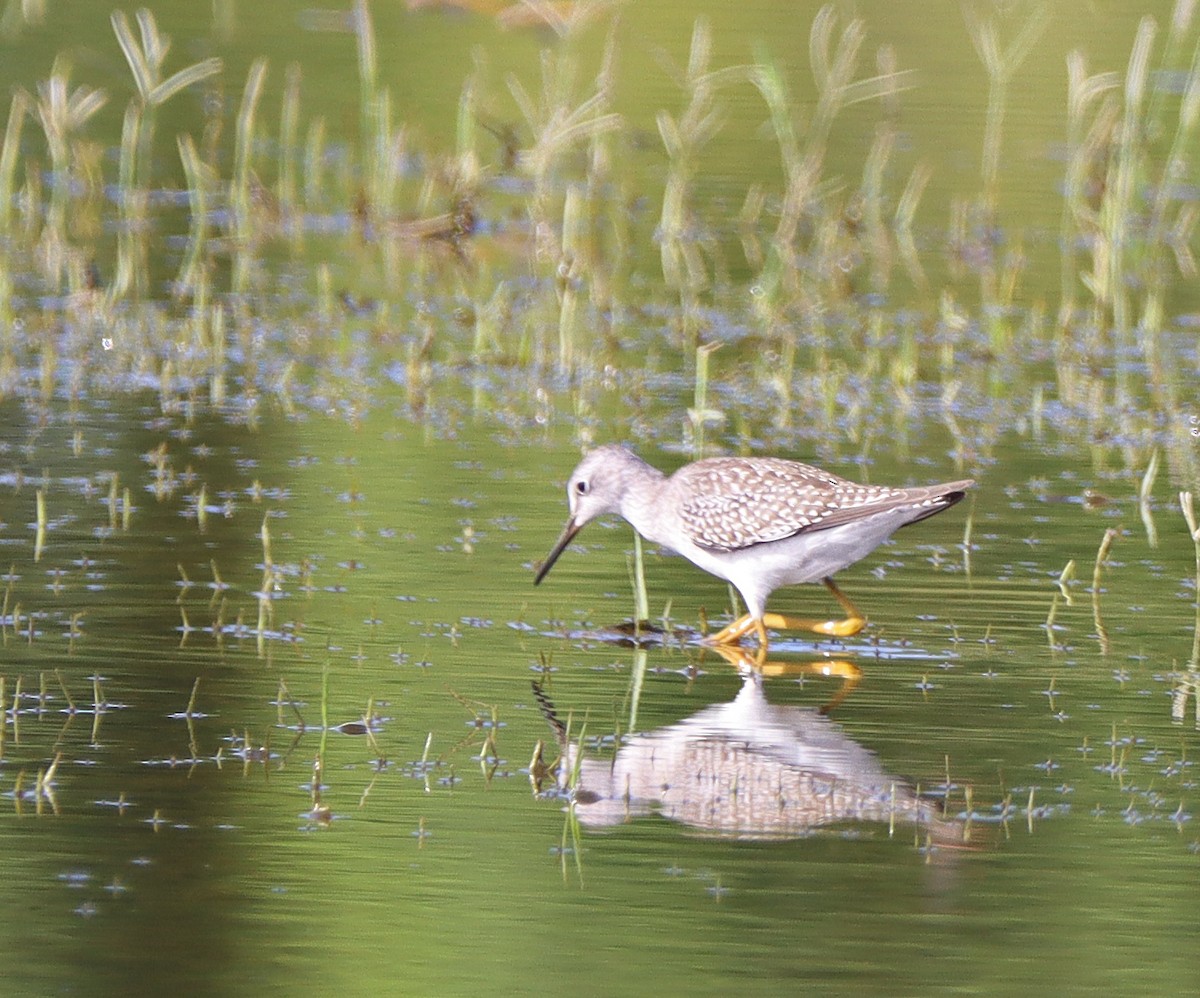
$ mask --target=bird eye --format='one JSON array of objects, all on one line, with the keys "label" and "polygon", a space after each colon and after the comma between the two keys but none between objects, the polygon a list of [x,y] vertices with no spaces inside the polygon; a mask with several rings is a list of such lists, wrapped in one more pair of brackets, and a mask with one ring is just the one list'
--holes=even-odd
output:
[{"label": "bird eye", "polygon": [[578,495],[586,495],[590,489],[589,483],[585,480],[580,480],[575,483],[575,490]]}]

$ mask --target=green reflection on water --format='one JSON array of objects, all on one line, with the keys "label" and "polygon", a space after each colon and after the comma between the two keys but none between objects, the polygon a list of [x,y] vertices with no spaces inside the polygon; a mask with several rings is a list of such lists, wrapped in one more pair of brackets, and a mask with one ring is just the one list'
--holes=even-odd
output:
[{"label": "green reflection on water", "polygon": [[[340,16],[318,31],[291,11],[157,6],[180,65],[219,53],[229,68],[220,85],[163,107],[154,174],[169,193],[183,183],[173,136],[190,132],[227,175],[231,123],[251,59],[271,55],[262,136],[275,135],[286,60],[302,64],[304,112],[330,121],[329,181],[301,239],[270,219],[277,163],[263,151],[262,247],[241,245],[247,293],[229,294],[238,247],[214,217],[210,293],[167,300],[192,222],[182,198],[155,206],[145,248],[145,294],[95,307],[83,278],[90,259],[111,279],[122,202],[85,170],[59,245],[31,205],[45,165],[38,135],[26,132],[6,270],[11,276],[0,426],[0,562],[5,590],[0,787],[5,988],[12,993],[367,991],[410,993],[781,993],[1095,991],[1190,993],[1195,862],[1195,565],[1174,492],[1194,485],[1194,286],[1169,284],[1167,334],[1126,351],[1085,326],[1045,330],[1037,300],[1058,284],[1061,165],[1045,149],[1063,138],[1062,54],[1085,43],[1093,71],[1124,66],[1136,25],[1127,10],[1054,20],[1013,93],[999,214],[1031,258],[1011,312],[972,313],[982,275],[941,258],[947,219],[976,186],[985,86],[961,20],[865,4],[868,36],[929,77],[905,104],[902,170],[927,156],[935,175],[918,218],[931,285],[896,292],[912,309],[813,284],[765,332],[735,218],[753,183],[765,185],[762,224],[773,229],[781,167],[764,106],[748,84],[726,94],[727,126],[697,161],[697,203],[719,220],[703,245],[714,286],[690,304],[662,295],[654,228],[665,169],[654,116],[686,102],[656,46],[683,60],[696,10],[627,5],[619,24],[615,106],[631,126],[603,213],[601,248],[632,247],[592,275],[571,371],[557,363],[572,261],[532,253],[525,173],[502,176],[476,207],[484,224],[467,248],[358,225],[360,88],[353,38]],[[789,827],[784,842],[733,834],[669,804],[623,801],[621,751],[710,720],[745,692],[733,667],[675,639],[647,650],[631,733],[637,653],[601,636],[630,615],[627,527],[591,528],[539,591],[531,577],[563,518],[562,482],[586,441],[629,440],[663,468],[689,453],[695,353],[686,327],[730,342],[709,360],[710,446],[814,459],[849,477],[904,483],[973,474],[971,549],[962,551],[963,519],[942,518],[900,536],[842,579],[872,624],[845,645],[784,638],[774,650],[788,663],[845,656],[864,674],[821,731],[837,731],[838,752],[922,798],[934,821],[971,829],[966,848],[875,814]],[[459,95],[477,43],[488,47],[492,126],[521,120],[500,84],[509,69],[536,91],[544,35],[505,32],[483,15],[375,9],[381,78],[417,134],[394,223],[443,221],[452,189],[435,152],[454,147]],[[59,50],[73,53],[74,77],[112,93],[80,162],[108,163],[131,86],[98,3],[5,41],[4,78],[33,92]],[[714,67],[747,62],[763,38],[807,110],[807,37],[816,10],[753,4],[711,10]],[[529,680],[540,679],[585,746],[586,789],[606,797],[611,828],[580,813],[579,855],[559,797],[536,798],[523,771],[539,740],[557,750]],[[647,565],[651,613],[685,629],[729,613],[724,585],[653,551]],[[847,110],[828,148],[830,190],[860,175],[881,118],[875,106]],[[833,680],[769,676],[761,695],[796,726],[835,695]],[[1153,547],[1135,495],[1156,447],[1164,464],[1149,505],[1160,542]],[[780,592],[773,604],[806,613],[826,597],[814,587]],[[577,39],[582,80],[594,75],[605,32]],[[1093,600],[1091,566],[1107,529],[1118,530]],[[1015,349],[986,339],[998,314],[1012,320]],[[37,491],[44,493],[46,546],[35,561]],[[372,737],[320,729],[322,713],[332,726],[373,721]],[[745,764],[795,794],[788,770]],[[1078,566],[1064,598],[1056,582],[1071,560]]]},{"label": "green reflection on water", "polygon": [[[1088,559],[1106,523],[1128,522],[1126,500],[1093,514],[1080,503],[1038,501],[1023,484],[1040,459],[1021,444],[1007,450],[977,501],[971,575],[962,572],[959,523],[930,521],[845,574],[873,622],[864,639],[822,646],[783,637],[774,653],[798,662],[823,648],[850,656],[865,675],[828,723],[957,825],[974,812],[969,849],[954,848],[902,823],[842,821],[784,842],[714,840],[692,822],[644,814],[602,832],[584,821],[581,857],[562,857],[563,800],[535,799],[522,772],[537,740],[554,741],[528,685],[549,664],[549,688],[603,774],[626,722],[634,651],[560,633],[627,617],[626,529],[597,533],[548,590],[533,590],[528,566],[556,533],[562,505],[553,477],[570,469],[573,452],[496,451],[486,432],[423,444],[381,419],[355,431],[327,423],[300,460],[267,456],[289,448],[287,423],[231,435],[221,422],[193,426],[186,446],[212,448],[202,472],[214,494],[230,492],[234,507],[201,533],[184,496],[139,499],[130,535],[93,533],[109,514],[67,474],[50,480],[48,507],[61,517],[37,566],[21,526],[9,526],[17,598],[40,617],[32,644],[7,629],[5,681],[36,691],[38,672],[59,670],[81,713],[68,719],[56,682],[8,727],[0,779],[11,812],[1,820],[11,897],[4,932],[13,952],[45,954],[18,975],[29,992],[66,984],[101,993],[128,979],[130,960],[156,989],[188,976],[200,991],[238,992],[302,979],[321,989],[374,987],[459,994],[486,984],[523,994],[554,985],[638,994],[654,988],[770,993],[792,979],[848,991],[1035,987],[1062,946],[1090,956],[1060,981],[1081,990],[1110,979],[1170,991],[1187,975],[1181,945],[1190,907],[1193,729],[1171,723],[1172,669],[1191,645],[1191,610],[1177,592],[1191,574],[1191,546],[1149,547],[1135,528],[1120,537],[1102,597],[1110,645],[1103,652],[1085,585],[1059,610],[1057,650],[1041,630],[1064,558]],[[637,728],[660,731],[734,700],[742,683],[728,663],[674,645],[650,651]],[[649,559],[651,601],[670,599],[681,624],[724,598],[720,585],[676,559]],[[330,723],[359,720],[371,699],[380,720],[375,749],[361,736],[330,734],[323,774],[328,827],[308,815],[324,664],[328,661]],[[256,639],[261,515],[272,509],[272,557],[281,570],[271,633],[261,653]],[[829,700],[834,680],[767,678],[766,701],[809,713]],[[51,802],[28,797],[34,771],[61,752]],[[85,607],[83,633],[68,654],[60,623]],[[88,677],[96,671],[107,708],[93,728]],[[1163,537],[1178,536],[1181,518],[1164,502],[1157,514]],[[208,631],[225,600],[224,619],[246,624],[219,641]],[[933,981],[913,953],[936,953],[947,974]],[[790,605],[825,599],[818,587],[778,593]],[[92,594],[75,559],[104,567]],[[1132,905],[1139,912],[1137,942],[1120,933]],[[487,729],[495,731],[492,765],[478,762]],[[192,731],[181,713],[200,675]],[[178,632],[177,599],[199,631]],[[276,707],[281,677],[297,706]],[[212,560],[229,589],[207,588]],[[59,569],[60,592],[44,589],[43,576]],[[1130,969],[1140,945],[1157,959]],[[274,498],[251,499],[252,479]],[[177,587],[178,561],[194,585]],[[129,476],[149,487],[150,466]],[[11,800],[20,772],[26,799]]]}]

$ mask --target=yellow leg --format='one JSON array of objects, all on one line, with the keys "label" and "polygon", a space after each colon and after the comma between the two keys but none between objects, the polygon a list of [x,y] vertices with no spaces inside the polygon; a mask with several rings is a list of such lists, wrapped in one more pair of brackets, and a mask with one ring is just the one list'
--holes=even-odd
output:
[{"label": "yellow leg", "polygon": [[848,616],[841,620],[832,620],[820,621],[771,613],[764,614],[761,624],[775,629],[786,630],[806,630],[835,637],[847,637],[858,633],[865,625],[866,619],[843,592],[838,588],[831,578],[825,578],[823,582],[846,612]]},{"label": "yellow leg", "polygon": [[838,678],[843,681],[831,698],[819,708],[819,712],[824,715],[829,713],[841,704],[858,685],[862,677],[862,671],[852,662],[845,660],[819,660],[814,662],[798,663],[775,661],[761,661],[758,666],[761,675],[773,677],[794,675],[798,673],[831,678]]},{"label": "yellow leg", "polygon": [[713,650],[741,672],[754,671],[765,677],[793,676],[798,674],[841,679],[842,683],[828,702],[820,708],[820,713],[827,714],[842,703],[861,681],[862,671],[852,661],[823,659],[805,662],[774,660],[768,660],[765,647],[761,646],[753,655],[741,648],[726,644],[715,646]]},{"label": "yellow leg", "polygon": [[841,620],[820,621],[766,612],[760,620],[745,614],[717,633],[705,639],[706,643],[712,645],[726,645],[737,644],[747,634],[754,630],[761,649],[768,646],[766,627],[782,630],[805,630],[834,637],[847,637],[858,633],[865,626],[866,620],[864,616],[830,578],[825,578],[824,584],[847,613],[847,617]]},{"label": "yellow leg", "polygon": [[744,615],[731,623],[715,634],[705,638],[705,643],[712,645],[728,645],[737,644],[743,636],[751,630],[761,627],[761,623],[757,621],[748,614]]}]

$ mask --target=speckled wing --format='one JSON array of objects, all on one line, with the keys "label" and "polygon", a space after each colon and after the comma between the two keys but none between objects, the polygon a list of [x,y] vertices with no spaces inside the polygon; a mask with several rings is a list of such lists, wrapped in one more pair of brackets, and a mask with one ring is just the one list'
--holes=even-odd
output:
[{"label": "speckled wing", "polygon": [[802,463],[770,458],[716,458],[688,465],[672,477],[672,487],[678,490],[681,527],[694,544],[714,552],[728,552],[789,537],[802,532],[826,529],[904,506],[912,507],[911,523],[929,516],[959,500],[968,481],[921,488],[894,488],[860,485]]}]

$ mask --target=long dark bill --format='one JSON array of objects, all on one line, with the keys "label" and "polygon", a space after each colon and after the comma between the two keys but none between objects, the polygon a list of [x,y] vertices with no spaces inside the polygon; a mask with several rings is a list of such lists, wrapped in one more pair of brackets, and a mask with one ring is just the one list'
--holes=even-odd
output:
[{"label": "long dark bill", "polygon": [[582,524],[578,524],[572,519],[567,522],[563,531],[539,569],[534,580],[535,585],[539,584],[548,573],[559,557],[582,527]]}]

